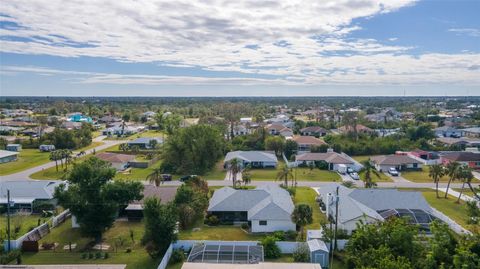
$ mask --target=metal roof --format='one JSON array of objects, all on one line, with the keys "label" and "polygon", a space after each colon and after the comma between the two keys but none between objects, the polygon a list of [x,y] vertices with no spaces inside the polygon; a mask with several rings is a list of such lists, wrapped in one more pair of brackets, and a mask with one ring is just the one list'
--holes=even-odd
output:
[{"label": "metal roof", "polygon": [[228,152],[223,162],[227,162],[233,159],[240,159],[247,162],[273,162],[277,163],[278,162],[277,158],[274,153],[263,151],[231,151],[233,152]]},{"label": "metal roof", "polygon": [[5,181],[0,184],[0,203],[7,203],[7,190],[10,190],[10,195],[11,199],[15,202],[26,202],[38,199],[43,199],[47,200],[52,199],[56,187],[63,183],[62,181],[54,180],[18,180],[13,181]]},{"label": "metal roof", "polygon": [[10,157],[11,156],[20,154],[18,153],[20,152],[10,151],[4,150],[0,150],[0,158]]}]

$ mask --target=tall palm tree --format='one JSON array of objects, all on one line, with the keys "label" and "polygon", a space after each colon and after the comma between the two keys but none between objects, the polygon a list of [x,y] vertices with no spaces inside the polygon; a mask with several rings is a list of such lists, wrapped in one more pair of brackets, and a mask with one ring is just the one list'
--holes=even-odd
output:
[{"label": "tall palm tree", "polygon": [[284,186],[287,187],[288,187],[288,179],[293,177],[292,169],[287,166],[288,165],[283,165],[279,172],[278,170],[277,177],[277,179],[280,180],[284,180]]},{"label": "tall palm tree", "polygon": [[448,193],[451,182],[456,180],[458,178],[459,172],[461,166],[460,163],[456,162],[449,162],[446,167],[446,175],[450,176],[449,177],[449,179],[445,193],[445,194],[444,198],[448,199]]},{"label": "tall palm tree", "polygon": [[66,169],[68,169],[68,164],[72,162],[72,154],[73,154],[71,150],[67,149],[64,150],[64,154]]},{"label": "tall palm tree", "polygon": [[306,204],[298,204],[295,208],[292,213],[291,218],[294,223],[300,227],[300,234],[302,241],[303,239],[304,232],[304,228],[307,224],[311,224],[313,221],[313,211],[311,206]]},{"label": "tall palm tree", "polygon": [[56,170],[58,173],[58,159],[59,159],[58,157],[59,155],[57,151],[51,151],[50,153],[50,157],[48,158],[52,161],[55,161]]},{"label": "tall palm tree", "polygon": [[474,178],[471,167],[465,166],[461,166],[459,170],[458,176],[461,181],[462,179],[462,187],[459,195],[457,199],[456,203],[459,203],[464,190],[465,184],[470,183],[472,182],[470,181]]},{"label": "tall palm tree", "polygon": [[371,188],[375,186],[376,186],[376,184],[372,179],[372,174],[377,175],[375,176],[380,177],[380,175],[379,173],[374,166],[369,158],[368,160],[362,161],[363,168],[359,171],[362,173],[364,173],[364,178],[365,188]]},{"label": "tall palm tree", "polygon": [[242,174],[242,180],[245,186],[249,184],[250,184],[251,180],[251,176],[252,178],[250,171],[250,166],[248,165],[243,169]]},{"label": "tall palm tree", "polygon": [[445,168],[442,165],[438,164],[434,164],[429,167],[429,177],[433,179],[433,180],[436,185],[436,197],[439,198],[438,191],[438,186],[440,178],[444,176],[446,171],[445,172]]},{"label": "tall palm tree", "polygon": [[149,175],[148,174],[146,178],[152,185],[152,183],[157,187],[159,187],[164,181],[163,177],[162,176],[162,172],[160,168],[155,168]]},{"label": "tall palm tree", "polygon": [[239,159],[235,158],[228,162],[228,171],[230,172],[230,176],[232,180],[232,185],[234,189],[236,187],[237,175],[241,170],[241,164]]}]

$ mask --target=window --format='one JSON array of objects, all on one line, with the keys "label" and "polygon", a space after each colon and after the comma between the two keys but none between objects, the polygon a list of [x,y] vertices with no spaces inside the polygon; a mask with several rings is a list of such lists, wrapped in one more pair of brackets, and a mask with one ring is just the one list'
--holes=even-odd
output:
[{"label": "window", "polygon": [[262,226],[266,226],[267,225],[267,221],[265,220],[261,220],[260,222],[259,220],[259,225]]}]

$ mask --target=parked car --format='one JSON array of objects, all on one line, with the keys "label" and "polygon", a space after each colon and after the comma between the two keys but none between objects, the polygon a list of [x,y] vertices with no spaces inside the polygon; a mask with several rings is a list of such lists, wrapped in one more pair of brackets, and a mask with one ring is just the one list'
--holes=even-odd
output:
[{"label": "parked car", "polygon": [[350,174],[356,172],[352,169],[354,168],[348,167],[347,169],[347,173]]},{"label": "parked car", "polygon": [[388,173],[393,176],[398,176],[399,174],[398,172],[395,168],[391,167],[390,169],[389,167]]},{"label": "parked car", "polygon": [[350,177],[354,180],[359,180],[359,176],[358,173],[354,172],[352,172],[351,174],[350,172]]},{"label": "parked car", "polygon": [[342,175],[346,174],[347,170],[347,169],[346,165],[342,164],[339,164],[337,169],[338,173],[342,174]]},{"label": "parked car", "polygon": [[172,179],[172,175],[170,174],[163,174],[161,175],[164,181],[171,181]]}]

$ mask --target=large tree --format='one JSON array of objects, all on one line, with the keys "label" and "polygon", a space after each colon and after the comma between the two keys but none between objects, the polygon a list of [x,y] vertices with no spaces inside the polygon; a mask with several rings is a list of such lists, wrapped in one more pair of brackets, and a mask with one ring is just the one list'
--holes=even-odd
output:
[{"label": "large tree", "polygon": [[113,225],[117,213],[120,208],[127,205],[131,200],[139,200],[143,197],[142,192],[143,186],[140,182],[120,181],[111,181],[115,174],[115,169],[111,168],[110,164],[95,157],[91,157],[83,162],[75,165],[67,178],[68,186],[63,184],[56,189],[55,196],[62,207],[68,208],[77,219],[82,232],[86,235],[94,238],[99,241],[104,231]]},{"label": "large tree", "polygon": [[224,143],[222,135],[216,128],[205,125],[195,125],[193,126],[179,129],[174,135],[169,136],[166,142],[163,157],[162,170],[173,173],[182,174],[203,174],[212,169],[217,162],[223,155]]},{"label": "large tree", "polygon": [[160,257],[164,255],[170,244],[177,240],[176,228],[177,216],[175,210],[175,206],[172,204],[162,205],[157,198],[147,198],[144,204],[144,214],[145,232],[142,240],[146,247],[147,251],[152,258]]},{"label": "large tree", "polygon": [[270,136],[272,137],[267,137],[265,140],[265,146],[267,150],[271,150],[275,152],[276,156],[281,156],[282,153],[285,147],[285,142],[283,138],[279,136]]},{"label": "large tree", "polygon": [[450,176],[449,177],[446,190],[445,189],[445,194],[444,198],[448,198],[448,193],[450,186],[451,182],[456,180],[457,179],[458,179],[461,166],[460,163],[456,162],[449,162],[446,167],[446,175]]}]

